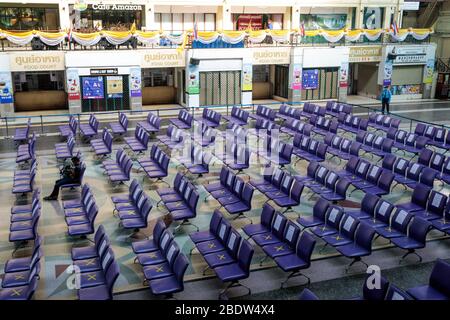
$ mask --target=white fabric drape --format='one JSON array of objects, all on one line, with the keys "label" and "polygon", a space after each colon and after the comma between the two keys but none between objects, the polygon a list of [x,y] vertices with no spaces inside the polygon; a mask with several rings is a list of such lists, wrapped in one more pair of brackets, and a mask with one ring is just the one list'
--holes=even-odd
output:
[{"label": "white fabric drape", "polygon": [[109,34],[105,33],[104,36],[105,38],[110,44],[115,45],[120,45],[126,42],[131,38],[131,34],[129,34],[125,37],[123,37],[119,38]]},{"label": "white fabric drape", "polygon": [[23,46],[24,46],[31,42],[35,35],[33,34],[31,34],[25,37],[19,37],[9,34],[5,34],[5,38],[12,43],[16,45]]},{"label": "white fabric drape", "polygon": [[101,36],[99,35],[96,36],[91,38],[92,39],[85,39],[80,37],[74,33],[72,35],[72,40],[79,44],[83,46],[92,46],[98,44],[98,43],[101,39]]},{"label": "white fabric drape", "polygon": [[165,37],[170,41],[175,44],[180,45],[182,44],[184,39],[184,35],[183,34],[179,35],[165,34]]},{"label": "white fabric drape", "polygon": [[41,35],[39,37],[40,40],[45,44],[49,46],[56,46],[63,42],[66,37],[66,34],[64,34],[57,38],[47,38]]},{"label": "white fabric drape", "polygon": [[345,35],[345,33],[343,31],[341,34],[337,35],[334,36],[325,32],[321,32],[320,35],[324,37],[328,42],[334,43],[340,41]]},{"label": "white fabric drape", "polygon": [[135,34],[136,39],[140,42],[144,44],[150,45],[155,44],[159,44],[160,40],[160,35],[158,34],[153,37],[150,38],[144,37],[138,34]]},{"label": "white fabric drape", "polygon": [[232,44],[236,44],[244,40],[247,34],[243,33],[238,37],[232,38],[225,34],[222,34],[222,40],[226,43]]}]

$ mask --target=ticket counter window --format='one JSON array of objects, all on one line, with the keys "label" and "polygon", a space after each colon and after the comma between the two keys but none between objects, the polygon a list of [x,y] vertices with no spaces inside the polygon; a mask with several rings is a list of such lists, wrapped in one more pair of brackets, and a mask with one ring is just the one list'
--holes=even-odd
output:
[{"label": "ticket counter window", "polygon": [[14,90],[15,111],[33,111],[63,109],[67,109],[67,95],[64,90],[64,71],[49,71],[47,72],[17,72],[12,74]]},{"label": "ticket counter window", "polygon": [[175,68],[149,68],[142,70],[142,82],[143,86],[142,91],[142,97],[143,105],[168,104],[175,103],[177,98],[177,90],[175,87]]}]

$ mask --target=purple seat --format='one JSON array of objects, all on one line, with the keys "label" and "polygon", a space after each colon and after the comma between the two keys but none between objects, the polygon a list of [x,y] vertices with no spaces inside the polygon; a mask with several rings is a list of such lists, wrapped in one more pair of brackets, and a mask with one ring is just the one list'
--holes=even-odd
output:
[{"label": "purple seat", "polygon": [[84,288],[80,288],[77,293],[79,300],[113,300],[113,288],[116,281],[120,274],[120,269],[118,263],[114,260],[106,271],[104,278],[106,283],[95,286]]},{"label": "purple seat", "polygon": [[282,270],[286,272],[290,272],[285,281],[282,282],[281,287],[291,278],[297,276],[304,276],[310,284],[310,278],[299,271],[309,268],[311,264],[311,256],[315,246],[316,242],[313,237],[310,233],[303,231],[298,238],[298,242],[296,243],[294,252],[286,255],[279,256],[274,259],[276,263]]},{"label": "purple seat", "polygon": [[380,198],[377,196],[373,194],[367,193],[365,193],[365,195],[361,202],[361,208],[358,210],[346,210],[346,214],[347,213],[353,216],[358,219],[365,219],[374,218],[375,216],[375,209]]},{"label": "purple seat", "polygon": [[420,217],[426,220],[436,220],[443,217],[444,212],[446,204],[448,201],[448,199],[445,195],[434,190],[431,190],[428,199],[426,203],[426,207],[422,210],[415,211],[414,214],[416,217]]},{"label": "purple seat", "polygon": [[397,208],[395,213],[392,213],[389,223],[387,227],[380,227],[374,228],[379,235],[392,241],[392,238],[401,237],[405,236],[407,234],[408,226],[410,222],[413,217],[413,215],[402,209]]},{"label": "purple seat", "polygon": [[303,217],[301,217],[296,220],[299,224],[305,228],[309,228],[317,226],[324,223],[330,204],[328,201],[322,198],[319,198],[315,204],[313,208],[313,214],[309,216]]},{"label": "purple seat", "polygon": [[246,125],[248,122],[249,112],[235,106],[233,106],[230,115],[226,115],[222,116],[228,122],[236,124],[240,126]]},{"label": "purple seat", "polygon": [[[273,259],[277,258],[282,256],[291,254],[295,252],[297,242],[300,232],[300,228],[296,224],[291,221],[288,221],[284,230],[283,236],[280,242],[263,246],[262,249],[267,256]],[[261,260],[260,264],[263,262]]]},{"label": "purple seat", "polygon": [[338,233],[336,234],[323,236],[322,238],[326,243],[334,247],[345,245],[352,243],[354,239],[356,230],[358,228],[360,221],[356,219],[356,218],[349,214],[344,214],[341,219],[338,229]]},{"label": "purple seat", "polygon": [[29,285],[32,281],[34,277],[38,277],[40,270],[40,258],[35,259],[34,263],[29,270],[13,272],[11,273],[5,273],[2,282],[2,288],[11,288],[25,286]]},{"label": "purple seat", "polygon": [[163,220],[159,219],[156,222],[152,232],[152,238],[150,239],[133,242],[132,245],[133,252],[136,254],[151,252],[157,251],[159,249],[159,245],[163,231],[167,228]]},{"label": "purple seat", "polygon": [[173,294],[184,290],[184,286],[183,279],[185,273],[188,267],[189,263],[185,255],[180,253],[175,260],[173,266],[173,275],[159,279],[149,281],[149,286],[152,294],[157,295],[162,295],[162,294],[170,296]]},{"label": "purple seat", "polygon": [[320,224],[314,227],[310,228],[310,231],[317,236],[322,238],[323,237],[336,234],[338,233],[339,226],[344,213],[343,208],[335,205],[330,205],[327,210],[323,224]]},{"label": "purple seat", "polygon": [[424,211],[427,205],[427,202],[431,189],[428,187],[422,184],[417,184],[417,185],[414,190],[410,202],[399,204],[397,206],[398,208],[406,210],[408,212],[413,213],[417,211]]},{"label": "purple seat", "polygon": [[206,108],[204,108],[201,117],[196,117],[195,120],[208,126],[209,127],[215,128],[219,126],[220,124],[221,116],[222,118],[221,114],[213,110]]},{"label": "purple seat", "polygon": [[56,158],[59,160],[65,160],[69,158],[73,157],[73,153],[75,145],[75,141],[73,136],[69,135],[66,143],[56,144],[55,147]]},{"label": "purple seat", "polygon": [[93,204],[88,210],[86,215],[85,216],[81,216],[82,218],[82,223],[73,223],[73,222],[69,224],[69,221],[72,221],[76,219],[68,220],[68,234],[71,236],[79,236],[84,237],[90,234],[94,233],[95,229],[94,228],[95,219],[98,213],[98,209],[97,205]]},{"label": "purple seat", "polygon": [[189,236],[191,240],[194,244],[206,241],[210,241],[215,239],[222,217],[222,215],[218,209],[215,209],[211,218],[209,228],[208,230],[190,233]]},{"label": "purple seat", "polygon": [[73,261],[89,259],[98,257],[98,254],[101,243],[105,236],[107,239],[107,236],[104,228],[101,224],[97,229],[95,234],[94,237],[94,245],[90,246],[78,247],[73,247],[71,251],[71,257]]},{"label": "purple seat", "polygon": [[151,112],[149,112],[147,116],[146,121],[142,121],[138,122],[138,125],[145,129],[146,131],[150,133],[154,133],[159,132],[160,128],[161,121],[160,117],[157,116]]},{"label": "purple seat", "polygon": [[34,276],[28,285],[20,286],[18,287],[4,288],[0,290],[0,300],[31,300],[37,287],[38,280],[38,276]]},{"label": "purple seat", "polygon": [[22,127],[16,128],[15,131],[13,138],[14,142],[19,143],[28,139],[31,126],[31,118],[28,118],[26,126],[24,128]]},{"label": "purple seat", "polygon": [[414,250],[420,249],[425,247],[426,243],[426,239],[427,233],[432,229],[432,224],[424,219],[417,217],[416,216],[410,224],[408,229],[408,233],[406,236],[396,237],[391,239],[391,242],[398,247],[407,250],[407,253],[402,256],[402,260],[403,259],[410,254],[414,254],[418,257],[420,262],[422,261],[422,257]]},{"label": "purple seat", "polygon": [[267,245],[274,244],[281,241],[283,236],[285,227],[288,219],[278,212],[276,212],[272,221],[270,232],[258,234],[254,234],[251,238],[257,245],[261,247]]},{"label": "purple seat", "polygon": [[122,135],[127,133],[128,128],[128,124],[129,122],[127,117],[126,114],[121,112],[120,114],[119,112],[119,122],[109,123],[109,125],[114,135]]},{"label": "purple seat", "polygon": [[417,300],[450,300],[450,279],[448,276],[450,273],[450,264],[444,261],[445,260],[438,259],[435,264],[431,273],[429,281],[429,284],[408,289],[407,293]]},{"label": "purple seat", "polygon": [[353,259],[349,265],[346,270],[348,270],[351,266],[357,262],[360,262],[367,266],[368,266],[362,259],[362,257],[370,255],[372,251],[372,241],[374,237],[375,233],[374,229],[365,224],[361,222],[355,232],[354,241],[350,244],[335,247],[341,254],[349,258]]},{"label": "purple seat", "polygon": [[182,131],[171,124],[167,129],[166,134],[167,135],[163,135],[157,136],[158,140],[169,148],[172,149],[178,149],[183,147],[184,136]]},{"label": "purple seat", "polygon": [[83,138],[88,140],[92,138],[93,136],[97,135],[98,130],[99,122],[96,117],[92,114],[91,113],[88,123],[80,123],[79,128],[80,126],[80,131]]},{"label": "purple seat", "polygon": [[192,125],[193,120],[193,116],[186,110],[183,109],[179,111],[177,119],[169,119],[169,122],[175,126],[180,129],[190,129]]},{"label": "purple seat", "polygon": [[106,128],[103,131],[102,138],[98,140],[100,141],[92,140],[91,141],[91,146],[97,156],[102,156],[104,157],[112,153],[112,145],[113,139],[112,135],[108,132]]},{"label": "purple seat", "polygon": [[78,120],[72,115],[70,116],[69,117],[69,123],[67,124],[58,126],[59,131],[61,136],[67,138],[70,136],[76,136],[76,133],[78,125]]},{"label": "purple seat", "polygon": [[83,185],[83,180],[86,169],[86,165],[85,163],[81,163],[80,174],[79,181],[65,184],[60,186],[61,189],[66,188],[70,188],[81,187],[82,183]]},{"label": "purple seat", "polygon": [[41,247],[42,239],[39,235],[34,242],[32,253],[30,256],[26,257],[16,258],[12,258],[7,261],[4,266],[4,273],[10,273],[27,271],[31,270],[37,261],[42,257],[43,253]]},{"label": "purple seat", "polygon": [[138,154],[145,152],[148,148],[148,144],[150,137],[146,130],[138,124],[136,127],[135,133],[134,137],[126,137],[124,138],[125,142],[130,149],[135,153],[140,153]]},{"label": "purple seat", "polygon": [[[244,286],[238,281],[248,278],[250,271],[250,266],[252,258],[254,253],[254,249],[247,240],[242,240],[237,256],[237,261],[226,265],[213,268],[218,278],[223,282],[230,282],[225,289],[220,292],[219,298],[224,297],[230,288],[240,286]],[[251,290],[246,287],[248,290],[248,294],[251,294]]]},{"label": "purple seat", "polygon": [[267,203],[266,202],[263,206],[261,214],[261,219],[259,224],[248,224],[243,227],[242,230],[250,237],[257,234],[267,233],[270,232],[273,218],[275,211],[275,209]]}]

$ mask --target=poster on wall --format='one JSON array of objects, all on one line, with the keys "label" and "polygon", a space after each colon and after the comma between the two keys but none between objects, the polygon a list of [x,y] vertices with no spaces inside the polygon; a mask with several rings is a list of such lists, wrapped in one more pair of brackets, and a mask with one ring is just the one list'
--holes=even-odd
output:
[{"label": "poster on wall", "polygon": [[83,99],[103,99],[104,97],[104,90],[103,77],[99,76],[101,77],[84,77],[82,81],[83,81]]},{"label": "poster on wall", "polygon": [[253,69],[253,65],[251,64],[245,63],[247,64],[243,64],[243,83],[242,90],[245,91],[252,91],[252,85],[253,77],[252,73]]},{"label": "poster on wall", "polygon": [[253,30],[259,30],[263,29],[263,15],[255,14],[241,14],[237,19],[236,24],[237,22],[237,28],[239,31],[246,30],[250,28]]},{"label": "poster on wall", "polygon": [[141,97],[142,94],[141,89],[142,84],[141,75],[141,68],[130,68],[130,93],[131,97]]},{"label": "poster on wall", "polygon": [[383,12],[383,8],[377,7],[365,7],[364,9],[363,24],[363,28],[372,30],[382,28]]},{"label": "poster on wall", "polygon": [[187,90],[188,94],[198,94],[200,93],[199,82],[199,67],[198,65],[194,65],[190,64],[188,70],[189,71],[188,76],[189,76]]},{"label": "poster on wall", "polygon": [[123,77],[121,76],[108,76],[107,79],[107,94],[108,98],[122,98],[123,96]]},{"label": "poster on wall", "polygon": [[302,88],[307,90],[310,89],[317,89],[318,87],[318,78],[319,70],[317,69],[310,69],[308,70],[303,70],[302,79]]},{"label": "poster on wall", "polygon": [[13,95],[12,86],[11,73],[9,72],[0,72],[0,104],[6,104],[13,103]]},{"label": "poster on wall", "polygon": [[435,63],[434,59],[428,59],[426,64],[425,71],[424,83],[427,84],[431,84],[433,81],[434,63]]},{"label": "poster on wall", "polygon": [[387,60],[385,63],[384,67],[384,71],[383,86],[387,86],[391,85],[391,81],[393,69],[393,64],[392,60]]},{"label": "poster on wall", "polygon": [[294,64],[293,67],[293,75],[291,87],[292,90],[301,90],[302,86],[301,77],[301,65],[299,64]]},{"label": "poster on wall", "polygon": [[67,69],[67,84],[68,100],[79,100],[80,98],[80,92],[79,77],[78,70],[76,69]]},{"label": "poster on wall", "polygon": [[345,28],[347,23],[347,14],[301,14],[300,19],[301,23],[303,23],[305,30],[315,30],[319,29],[332,30],[340,30]]},{"label": "poster on wall", "polygon": [[348,80],[349,64],[345,62],[341,64],[339,76],[339,87],[342,88],[346,88],[348,85]]}]

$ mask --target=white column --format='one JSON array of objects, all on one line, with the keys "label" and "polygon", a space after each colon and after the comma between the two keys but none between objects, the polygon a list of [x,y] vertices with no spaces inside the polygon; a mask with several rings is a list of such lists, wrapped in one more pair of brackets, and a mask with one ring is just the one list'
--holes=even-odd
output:
[{"label": "white column", "polygon": [[231,5],[227,4],[229,3],[224,2],[222,8],[222,30],[233,30],[233,22],[232,18]]},{"label": "white column", "polygon": [[302,76],[303,54],[303,48],[299,47],[292,47],[290,55],[289,75],[288,92],[288,100],[292,102],[300,102],[302,97],[301,96],[301,82]]},{"label": "white column", "polygon": [[61,0],[59,3],[58,8],[59,6],[59,11],[60,29],[63,30],[67,30],[71,28],[70,14],[69,10],[69,6],[67,1]]},{"label": "white column", "polygon": [[300,9],[301,9],[300,5],[295,4],[291,9],[291,29],[299,29],[300,27]]},{"label": "white column", "polygon": [[360,5],[359,4],[356,8],[355,13],[355,29],[359,29],[363,28],[363,22],[364,8]]},{"label": "white column", "polygon": [[159,29],[155,26],[155,12],[154,8],[155,8],[154,4],[148,1],[145,4],[145,21],[143,24],[143,28],[144,26],[145,30],[155,30]]}]

